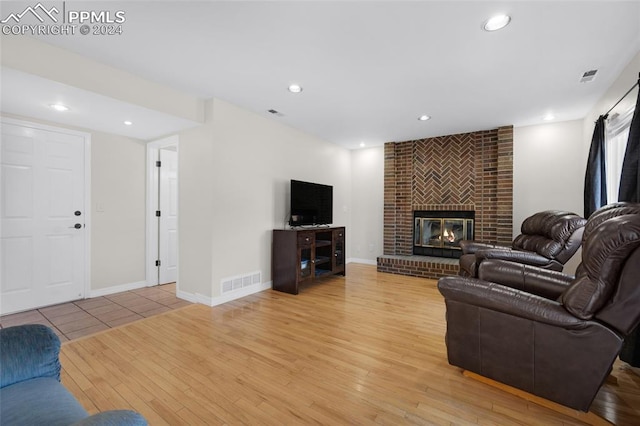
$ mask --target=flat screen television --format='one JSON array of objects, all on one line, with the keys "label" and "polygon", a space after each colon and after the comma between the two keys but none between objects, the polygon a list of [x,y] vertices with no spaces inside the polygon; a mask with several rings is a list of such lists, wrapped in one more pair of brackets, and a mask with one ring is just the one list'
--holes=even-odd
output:
[{"label": "flat screen television", "polygon": [[291,180],[290,189],[290,198],[291,214],[289,222],[289,226],[320,225],[332,224],[333,220],[332,218],[333,208],[333,186],[295,180]]}]

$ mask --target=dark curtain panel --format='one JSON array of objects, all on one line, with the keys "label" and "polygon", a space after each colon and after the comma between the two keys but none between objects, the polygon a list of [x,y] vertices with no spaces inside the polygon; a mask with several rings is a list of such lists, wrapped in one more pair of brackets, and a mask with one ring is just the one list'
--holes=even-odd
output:
[{"label": "dark curtain panel", "polygon": [[596,122],[590,149],[585,177],[584,196],[584,217],[588,218],[593,212],[607,203],[605,163],[605,122],[606,116],[600,116]]},{"label": "dark curtain panel", "polygon": [[621,201],[640,202],[640,175],[639,171],[640,151],[640,92],[639,94],[633,117],[631,122],[629,136],[625,153],[622,170],[618,199]]},{"label": "dark curtain panel", "polygon": [[[631,124],[623,165],[619,193],[619,201],[640,202],[640,175],[639,171],[640,153],[640,92],[639,94]],[[625,340],[620,359],[635,367],[640,367],[640,327],[637,327]]]}]

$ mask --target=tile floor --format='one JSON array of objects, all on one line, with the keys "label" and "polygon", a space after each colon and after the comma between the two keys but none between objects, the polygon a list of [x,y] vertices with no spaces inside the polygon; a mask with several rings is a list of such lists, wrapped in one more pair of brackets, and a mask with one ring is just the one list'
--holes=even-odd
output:
[{"label": "tile floor", "polygon": [[179,299],[175,295],[177,286],[174,283],[145,288],[104,296],[76,301],[9,315],[0,316],[0,328],[29,323],[35,323],[47,325],[53,329],[62,341],[66,341],[89,335],[107,329],[188,305],[189,302]]}]

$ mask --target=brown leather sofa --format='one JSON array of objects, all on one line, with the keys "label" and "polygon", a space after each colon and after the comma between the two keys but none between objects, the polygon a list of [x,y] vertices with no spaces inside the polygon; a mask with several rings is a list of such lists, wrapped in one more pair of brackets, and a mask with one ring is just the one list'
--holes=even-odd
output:
[{"label": "brown leather sofa", "polygon": [[564,265],[576,252],[580,246],[586,220],[576,214],[564,211],[550,210],[537,213],[524,220],[521,226],[521,234],[514,239],[511,247],[501,246],[468,240],[461,241],[460,245],[463,253],[459,261],[459,276],[477,277],[479,264],[486,259],[502,259],[552,270],[562,271]]},{"label": "brown leather sofa", "polygon": [[613,362],[620,352],[625,336],[640,323],[640,214],[631,214],[611,218],[594,227],[583,243],[582,265],[574,279],[557,294],[547,288],[537,291],[532,287],[543,288],[545,281],[538,284],[530,283],[529,292],[475,278],[455,276],[441,278],[437,286],[445,299],[447,325],[446,342],[449,363],[462,368],[575,409],[587,411],[602,384],[611,371]]}]

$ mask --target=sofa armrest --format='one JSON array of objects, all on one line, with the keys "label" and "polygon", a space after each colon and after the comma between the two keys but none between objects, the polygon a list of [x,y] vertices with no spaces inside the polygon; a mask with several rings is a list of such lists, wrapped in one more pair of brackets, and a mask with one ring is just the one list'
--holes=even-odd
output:
[{"label": "sofa armrest", "polygon": [[500,246],[493,244],[485,243],[477,241],[471,240],[460,240],[459,244],[463,254],[468,254],[475,253],[479,250],[487,249],[502,250],[509,250],[511,247]]},{"label": "sofa armrest", "polygon": [[39,377],[51,377],[60,380],[60,364],[59,359],[60,341],[56,334],[48,327],[38,324],[23,325],[5,328],[0,330],[0,388],[16,383]]},{"label": "sofa armrest", "polygon": [[507,250],[483,249],[476,252],[477,262],[481,262],[487,259],[498,259],[511,261],[540,267],[548,265],[550,263],[550,259],[535,252],[509,249]]},{"label": "sofa armrest", "polygon": [[112,410],[95,414],[73,424],[70,426],[145,426],[148,424],[144,417],[138,413],[130,410]]},{"label": "sofa armrest", "polygon": [[580,329],[586,326],[588,322],[579,319],[569,313],[559,302],[498,284],[484,281],[478,279],[458,276],[448,276],[438,280],[438,289],[447,301],[453,301],[504,313],[538,322],[570,329]]},{"label": "sofa armrest", "polygon": [[482,280],[500,284],[550,299],[557,300],[573,280],[574,276],[555,271],[540,268],[524,264],[501,260],[489,259],[482,262],[479,267],[478,278]]}]

